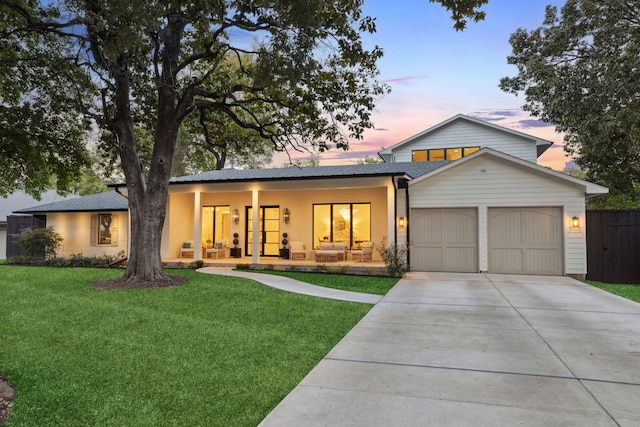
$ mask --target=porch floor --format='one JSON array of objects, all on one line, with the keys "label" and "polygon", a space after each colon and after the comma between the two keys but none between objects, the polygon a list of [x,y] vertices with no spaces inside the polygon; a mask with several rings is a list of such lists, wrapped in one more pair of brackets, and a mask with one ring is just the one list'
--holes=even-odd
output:
[{"label": "porch floor", "polygon": [[[384,262],[380,261],[365,261],[363,262],[350,260],[330,262],[320,262],[313,260],[292,260],[275,257],[259,257],[259,264],[252,264],[252,257],[248,256],[244,256],[239,258],[232,258],[226,257],[217,259],[213,258],[203,259],[205,267],[236,267],[240,265],[248,266],[252,269],[261,270],[274,270],[308,272],[327,272],[358,275],[381,276],[389,276]],[[193,258],[169,258],[162,260],[168,267],[182,267],[190,265],[195,261]]]}]

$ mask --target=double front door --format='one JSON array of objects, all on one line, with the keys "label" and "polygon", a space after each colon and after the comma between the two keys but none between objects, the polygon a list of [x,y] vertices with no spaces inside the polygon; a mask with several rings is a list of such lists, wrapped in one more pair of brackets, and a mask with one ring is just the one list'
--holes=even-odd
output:
[{"label": "double front door", "polygon": [[[279,256],[279,244],[280,238],[279,227],[280,223],[279,212],[279,206],[261,206],[259,209],[259,231],[258,236],[260,256]],[[245,251],[248,256],[252,255],[254,235],[252,228],[253,207],[246,207],[246,217],[247,222],[246,224],[247,236],[246,240],[247,244]]]}]

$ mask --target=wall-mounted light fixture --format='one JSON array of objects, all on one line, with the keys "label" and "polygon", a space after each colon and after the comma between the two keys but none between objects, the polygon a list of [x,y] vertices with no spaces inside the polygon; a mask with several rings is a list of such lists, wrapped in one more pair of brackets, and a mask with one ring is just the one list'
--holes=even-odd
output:
[{"label": "wall-mounted light fixture", "polygon": [[283,211],[283,219],[285,224],[288,224],[290,221],[290,210],[287,208],[286,207]]},{"label": "wall-mounted light fixture", "polygon": [[571,228],[579,228],[580,226],[580,221],[578,216],[573,216],[571,219]]},{"label": "wall-mounted light fixture", "polygon": [[406,224],[405,219],[404,217],[400,217],[398,221],[399,227],[404,228]]},{"label": "wall-mounted light fixture", "polygon": [[239,224],[240,216],[238,208],[234,209],[232,213],[232,217],[234,224],[238,225]]}]

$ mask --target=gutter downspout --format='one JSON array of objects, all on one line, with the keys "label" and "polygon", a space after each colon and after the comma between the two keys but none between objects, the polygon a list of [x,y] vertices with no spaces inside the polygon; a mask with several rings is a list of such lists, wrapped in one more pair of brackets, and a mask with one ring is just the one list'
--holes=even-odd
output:
[{"label": "gutter downspout", "polygon": [[407,258],[407,262],[408,266],[411,266],[411,259],[410,252],[411,254],[410,243],[410,229],[411,221],[410,216],[409,189],[409,184],[407,180],[405,187],[405,192],[406,214],[407,218],[406,223],[406,238]]}]

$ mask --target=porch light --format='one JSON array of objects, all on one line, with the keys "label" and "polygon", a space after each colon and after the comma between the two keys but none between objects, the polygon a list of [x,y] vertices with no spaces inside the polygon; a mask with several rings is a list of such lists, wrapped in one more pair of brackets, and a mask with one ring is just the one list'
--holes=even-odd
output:
[{"label": "porch light", "polygon": [[238,225],[240,218],[239,211],[237,208],[233,210],[232,217],[234,224]]},{"label": "porch light", "polygon": [[284,223],[287,224],[290,222],[290,212],[288,208],[285,208],[283,211],[283,215]]},{"label": "porch light", "polygon": [[400,217],[399,220],[399,227],[404,228],[405,226],[405,219],[404,217]]},{"label": "porch light", "polygon": [[579,228],[580,224],[579,217],[577,216],[573,216],[571,219],[571,228]]}]

